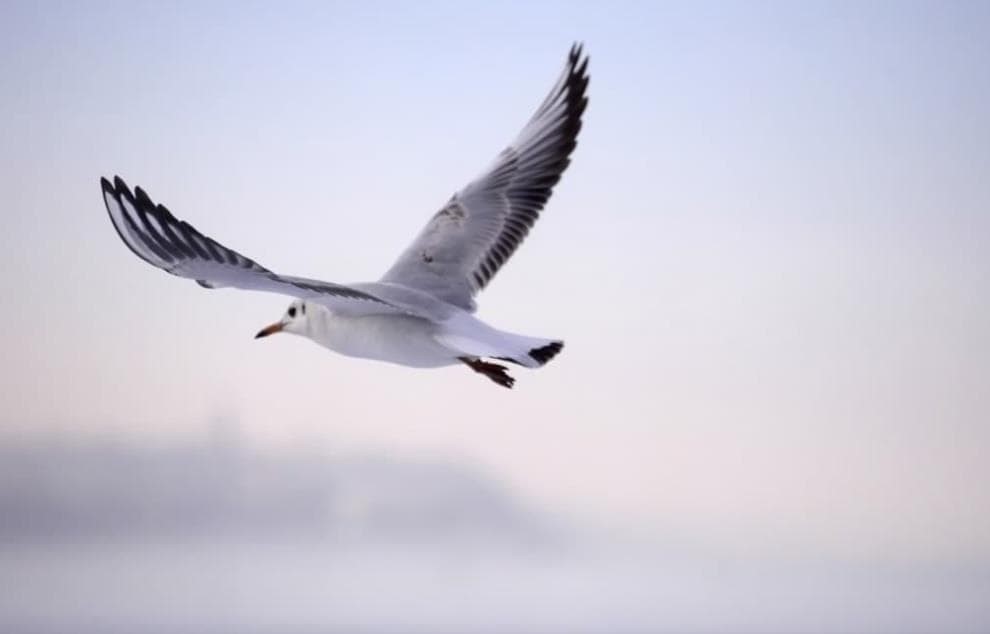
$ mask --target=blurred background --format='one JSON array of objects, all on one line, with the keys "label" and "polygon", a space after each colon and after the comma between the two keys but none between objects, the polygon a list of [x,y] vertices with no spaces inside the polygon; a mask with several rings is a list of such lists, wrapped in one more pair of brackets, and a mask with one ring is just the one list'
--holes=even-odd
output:
[{"label": "blurred background", "polygon": [[[7,632],[990,632],[990,162],[990,5],[985,2],[505,3],[7,3],[0,4],[0,298],[0,630]],[[574,159],[529,240],[480,298],[480,316],[505,330],[566,339],[565,353],[537,373],[518,368],[512,392],[461,368],[422,371],[338,357],[299,337],[251,338],[284,312],[288,297],[203,289],[146,266],[122,246],[104,213],[98,178],[118,174],[206,233],[279,272],[344,282],[376,279],[452,192],[476,175],[516,133],[552,85],[575,39],[591,54],[590,103]]]}]

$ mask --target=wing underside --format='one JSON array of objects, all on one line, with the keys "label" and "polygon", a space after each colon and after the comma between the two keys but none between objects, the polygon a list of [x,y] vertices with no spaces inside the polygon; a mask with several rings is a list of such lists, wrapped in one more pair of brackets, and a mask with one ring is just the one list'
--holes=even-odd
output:
[{"label": "wing underside", "polygon": [[356,315],[382,313],[418,313],[417,308],[406,305],[398,305],[369,292],[345,285],[304,278],[278,275],[249,258],[202,234],[191,225],[177,218],[163,205],[156,205],[139,186],[133,192],[119,176],[112,183],[104,178],[101,182],[104,200],[111,220],[121,239],[135,255],[152,265],[173,275],[190,279],[207,288],[229,287],[277,293],[316,301],[339,313]]}]

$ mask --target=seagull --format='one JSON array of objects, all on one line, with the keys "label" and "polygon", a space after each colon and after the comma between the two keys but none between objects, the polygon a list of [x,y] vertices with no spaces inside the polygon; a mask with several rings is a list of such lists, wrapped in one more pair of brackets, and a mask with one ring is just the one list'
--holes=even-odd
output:
[{"label": "seagull", "polygon": [[378,282],[343,284],[278,274],[205,235],[160,204],[155,204],[140,186],[132,191],[120,177],[101,179],[102,195],[111,221],[124,244],[142,260],[175,276],[191,279],[207,289],[226,287],[269,292],[295,297],[280,320],[258,331],[256,339],[281,332],[303,336],[339,354],[421,368],[463,365],[508,389],[515,383],[502,361],[530,368],[541,367],[563,350],[563,340],[518,335],[500,330],[475,317],[475,296],[486,286],[524,240],[570,161],[587,103],[588,59],[578,43],[570,49],[561,77],[514,141],[498,155],[489,168],[449,199]]}]

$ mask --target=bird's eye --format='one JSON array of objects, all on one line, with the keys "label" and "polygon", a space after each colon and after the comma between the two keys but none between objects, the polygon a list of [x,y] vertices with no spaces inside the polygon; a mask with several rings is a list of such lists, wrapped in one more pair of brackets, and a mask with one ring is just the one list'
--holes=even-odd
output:
[{"label": "bird's eye", "polygon": [[295,318],[296,314],[296,308],[291,306],[288,310],[288,314],[290,318]]}]

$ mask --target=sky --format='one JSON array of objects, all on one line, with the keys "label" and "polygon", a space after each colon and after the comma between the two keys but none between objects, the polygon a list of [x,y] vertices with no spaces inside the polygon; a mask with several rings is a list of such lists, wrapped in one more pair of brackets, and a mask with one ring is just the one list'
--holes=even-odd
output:
[{"label": "sky", "polygon": [[[0,437],[134,438],[156,443],[201,436],[218,417],[236,420],[247,443],[272,450],[318,447],[329,452],[375,450],[450,457],[481,466],[536,504],[634,530],[720,544],[727,549],[813,552],[858,559],[990,563],[990,249],[990,73],[990,6],[985,3],[541,3],[537,4],[391,3],[7,3],[0,7],[0,181],[5,229],[0,234]],[[121,244],[102,208],[98,178],[119,174],[207,234],[276,271],[346,283],[379,277],[431,215],[511,140],[552,85],[573,41],[583,41],[591,58],[590,102],[573,161],[531,236],[479,299],[479,316],[503,330],[565,339],[565,353],[537,372],[518,368],[516,389],[505,391],[463,368],[416,370],[340,357],[297,337],[251,338],[285,311],[289,297],[203,289],[144,265]]]}]

